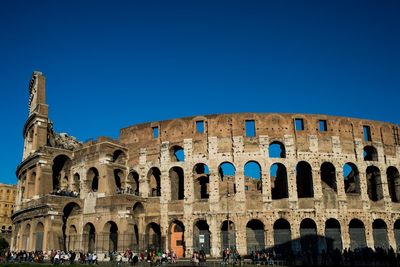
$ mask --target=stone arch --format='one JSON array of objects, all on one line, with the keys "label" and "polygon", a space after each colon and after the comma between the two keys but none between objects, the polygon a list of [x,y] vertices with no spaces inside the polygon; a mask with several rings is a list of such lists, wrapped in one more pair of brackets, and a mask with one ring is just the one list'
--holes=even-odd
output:
[{"label": "stone arch", "polygon": [[117,224],[113,221],[108,221],[104,226],[103,231],[105,234],[104,239],[108,241],[108,251],[111,252],[117,252],[118,250],[118,228]]},{"label": "stone arch", "polygon": [[193,170],[194,186],[194,198],[197,199],[208,199],[210,190],[209,189],[209,177],[210,175],[209,170],[207,165],[202,163],[199,163],[194,166]]},{"label": "stone arch", "polygon": [[123,171],[120,169],[114,169],[113,174],[114,172],[114,178],[115,192],[118,193],[122,193],[122,183],[124,175]]},{"label": "stone arch", "polygon": [[52,186],[53,190],[66,190],[68,187],[68,182],[70,175],[70,170],[72,162],[70,158],[67,156],[63,154],[56,156],[53,161],[52,170]]},{"label": "stone arch", "polygon": [[127,157],[125,153],[125,152],[120,149],[118,149],[114,151],[112,157],[111,162],[116,163],[122,165],[124,165],[126,161]]},{"label": "stone arch", "polygon": [[183,200],[185,196],[184,187],[184,182],[185,184],[184,177],[184,172],[182,168],[180,167],[172,167],[169,171],[169,176],[171,188],[171,200]]},{"label": "stone arch", "polygon": [[199,251],[204,251],[205,254],[210,254],[211,250],[210,233],[209,225],[208,224],[206,220],[198,220],[194,223],[193,234],[193,249]]},{"label": "stone arch", "polygon": [[343,165],[343,176],[345,189],[345,193],[348,194],[353,194],[360,195],[361,193],[360,182],[360,178],[358,169],[356,165],[352,163],[348,162]]},{"label": "stone arch", "polygon": [[139,195],[140,191],[140,178],[138,172],[135,171],[135,170],[131,170],[127,178],[127,186],[126,186],[129,193],[131,193],[135,195]]},{"label": "stone arch", "polygon": [[365,248],[367,245],[365,231],[364,223],[358,219],[352,219],[349,224],[350,245],[350,247],[353,250],[359,248]]},{"label": "stone arch", "polygon": [[396,203],[400,202],[400,176],[399,172],[397,168],[392,166],[389,166],[386,171],[388,182],[388,186],[389,192],[392,202],[396,202]]},{"label": "stone arch", "polygon": [[169,227],[170,245],[170,249],[174,251],[176,254],[178,258],[185,257],[185,252],[186,248],[185,247],[185,236],[184,238],[185,227],[184,225],[181,221],[177,220],[173,220],[175,221],[172,221]]},{"label": "stone arch", "polygon": [[77,193],[79,196],[80,190],[80,177],[79,173],[75,173],[73,176],[72,187],[72,191]]},{"label": "stone arch", "polygon": [[247,254],[251,254],[252,250],[253,251],[261,250],[265,248],[265,240],[264,229],[264,225],[261,221],[256,219],[252,219],[247,223],[246,228],[246,238],[247,250]]},{"label": "stone arch", "polygon": [[286,158],[286,152],[284,144],[278,141],[274,141],[270,143],[269,148],[269,157],[272,158]]},{"label": "stone arch", "polygon": [[66,204],[63,209],[63,215],[62,219],[63,223],[62,227],[63,241],[63,245],[62,243],[63,250],[66,250],[67,248],[67,232],[68,220],[70,216],[72,216],[80,214],[80,210],[81,210],[80,206],[75,202],[71,202],[67,204]]},{"label": "stone arch", "polygon": [[259,163],[256,161],[252,160],[247,162],[244,166],[245,189],[246,191],[261,192],[262,192],[262,184],[261,171],[261,167]]},{"label": "stone arch", "polygon": [[145,209],[142,203],[140,202],[136,202],[133,207],[132,210],[132,212],[135,217],[144,216],[145,214]]},{"label": "stone arch", "polygon": [[385,222],[381,219],[375,219],[373,222],[372,227],[373,233],[374,247],[377,248],[382,248],[380,249],[388,250],[390,246],[389,245],[388,235],[387,226]]},{"label": "stone arch", "polygon": [[95,251],[96,237],[96,231],[95,226],[91,223],[89,222],[84,226],[83,231],[82,239],[83,241],[84,251],[85,251],[93,253]]},{"label": "stone arch", "polygon": [[97,192],[99,188],[99,173],[97,169],[98,168],[92,167],[88,170],[87,175],[87,188],[90,190],[88,191]]},{"label": "stone arch", "polygon": [[147,245],[147,248],[151,250],[159,250],[162,248],[161,239],[161,230],[159,224],[152,222],[148,224],[146,228],[146,232],[145,241]]},{"label": "stone arch", "polygon": [[275,249],[277,253],[283,254],[287,252],[291,251],[291,229],[290,224],[286,219],[280,218],[274,222],[273,229],[274,245],[274,249]]},{"label": "stone arch", "polygon": [[147,177],[149,185],[150,192],[150,196],[161,196],[161,174],[160,170],[156,167],[152,167],[148,172]]},{"label": "stone arch", "polygon": [[236,238],[235,231],[236,233],[235,224],[230,220],[225,220],[221,225],[221,245],[223,249],[228,248],[230,248],[231,249],[236,247]]},{"label": "stone arch", "polygon": [[375,166],[368,166],[366,170],[367,186],[367,192],[370,200],[374,201],[378,201],[382,199],[383,199],[383,191],[381,178],[380,169]]},{"label": "stone arch", "polygon": [[312,198],[314,195],[313,184],[312,169],[310,164],[304,161],[301,161],[297,164],[296,169],[296,178],[297,190],[298,198]]},{"label": "stone arch", "polygon": [[378,161],[378,153],[376,148],[372,146],[369,145],[364,147],[363,152],[364,161]]},{"label": "stone arch", "polygon": [[184,162],[185,158],[184,148],[178,145],[175,145],[170,148],[170,156],[171,162]]},{"label": "stone arch", "polygon": [[339,251],[342,251],[341,227],[339,221],[333,218],[329,218],[325,223],[325,232],[326,248],[328,252],[337,249],[339,249]]},{"label": "stone arch", "polygon": [[306,218],[301,221],[300,226],[300,236],[301,250],[304,252],[310,251],[313,253],[318,253],[318,249],[319,243],[318,245],[317,227],[315,221],[309,218]]},{"label": "stone arch", "polygon": [[320,170],[320,174],[322,190],[324,204],[325,208],[336,208],[337,185],[336,178],[336,172],[335,168],[333,164],[329,162],[324,162],[321,166]]},{"label": "stone arch", "polygon": [[271,185],[271,189],[272,199],[279,199],[288,198],[288,179],[286,167],[281,163],[275,163],[271,165],[270,169]]},{"label": "stone arch", "polygon": [[140,202],[136,202],[133,206],[132,210],[132,214],[135,219],[136,217],[135,223],[133,229],[133,247],[139,248],[139,243],[143,242],[141,234],[143,230],[142,229],[144,226],[144,221],[146,213],[146,211],[142,203]]},{"label": "stone arch", "polygon": [[44,226],[42,222],[38,222],[34,231],[34,247],[36,251],[42,251],[43,249],[43,244],[44,230]]},{"label": "stone arch", "polygon": [[220,196],[226,196],[232,194],[236,194],[235,176],[236,170],[235,166],[232,163],[228,162],[224,162],[219,165],[218,169],[219,177],[220,177],[219,188]]}]

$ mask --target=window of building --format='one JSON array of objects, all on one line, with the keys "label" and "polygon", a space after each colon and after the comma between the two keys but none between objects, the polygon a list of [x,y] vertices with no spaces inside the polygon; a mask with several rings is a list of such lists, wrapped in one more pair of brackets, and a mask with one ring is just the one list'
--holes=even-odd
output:
[{"label": "window of building", "polygon": [[371,134],[370,126],[368,126],[364,125],[363,128],[364,141],[372,141]]},{"label": "window of building", "polygon": [[304,122],[302,118],[296,118],[295,121],[295,130],[298,131],[303,131],[304,129]]},{"label": "window of building", "polygon": [[327,130],[327,121],[325,120],[319,120],[319,131],[322,132],[326,132]]},{"label": "window of building", "polygon": [[196,121],[196,132],[199,133],[204,133],[204,121]]},{"label": "window of building", "polygon": [[245,125],[246,137],[255,137],[255,121],[253,120],[246,120]]},{"label": "window of building", "polygon": [[159,129],[157,126],[152,128],[153,132],[153,139],[158,139],[159,135]]}]

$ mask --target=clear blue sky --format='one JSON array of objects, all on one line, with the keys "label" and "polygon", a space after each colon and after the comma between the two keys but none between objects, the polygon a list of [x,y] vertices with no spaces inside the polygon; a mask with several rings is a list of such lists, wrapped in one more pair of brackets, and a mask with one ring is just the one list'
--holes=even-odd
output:
[{"label": "clear blue sky", "polygon": [[316,113],[364,118],[399,123],[400,55],[400,1],[152,1],[44,1],[2,1],[0,11],[0,53],[1,101],[0,110],[2,114],[1,141],[0,182],[16,183],[15,170],[22,157],[22,128],[28,112],[28,84],[32,71],[41,70],[47,78],[47,92],[50,115],[58,132],[67,132],[82,141],[102,135],[118,137],[120,128],[143,122],[162,120],[193,115],[240,112],[263,112]]}]

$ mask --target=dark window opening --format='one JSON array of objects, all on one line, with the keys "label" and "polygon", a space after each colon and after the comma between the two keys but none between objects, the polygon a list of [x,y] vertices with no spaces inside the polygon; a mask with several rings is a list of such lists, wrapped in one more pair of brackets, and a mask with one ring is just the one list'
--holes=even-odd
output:
[{"label": "dark window opening", "polygon": [[319,120],[319,131],[322,132],[326,132],[327,130],[327,121],[325,120]]},{"label": "dark window opening", "polygon": [[184,198],[184,173],[182,168],[178,167],[174,167],[170,169],[169,174],[170,179],[171,183],[171,200],[183,200]]},{"label": "dark window opening", "polygon": [[298,198],[309,198],[314,196],[313,187],[312,169],[310,165],[307,162],[303,161],[297,164],[296,171],[296,179]]},{"label": "dark window opening", "polygon": [[271,166],[270,171],[271,183],[272,199],[280,199],[287,198],[288,196],[288,188],[287,173],[286,168],[283,164],[279,163],[276,163]]},{"label": "dark window opening", "polygon": [[255,137],[256,134],[255,129],[255,121],[253,120],[246,120],[245,124],[246,136],[247,137]]},{"label": "dark window opening", "polygon": [[381,200],[383,197],[383,191],[381,178],[380,171],[377,167],[373,166],[369,166],[366,171],[367,181],[367,189],[368,195],[370,200],[375,201]]},{"label": "dark window opening", "polygon": [[365,146],[363,152],[364,160],[367,161],[378,161],[378,154],[376,148],[372,146]]},{"label": "dark window opening", "polygon": [[154,127],[152,128],[153,134],[153,139],[158,139],[159,135],[159,128],[158,127]]},{"label": "dark window opening", "polygon": [[199,133],[204,133],[204,121],[196,121],[196,132]]},{"label": "dark window opening", "polygon": [[149,195],[152,196],[161,196],[161,185],[160,180],[161,182],[160,176],[161,178],[161,173],[159,169],[155,167],[154,167],[149,170],[148,175],[147,175],[150,188],[150,192]]},{"label": "dark window opening", "polygon": [[392,202],[400,202],[400,177],[399,172],[396,167],[391,166],[387,168],[387,173],[389,192]]},{"label": "dark window opening", "polygon": [[295,130],[298,131],[303,131],[304,129],[304,123],[303,119],[300,118],[296,118],[295,121]]},{"label": "dark window opening", "polygon": [[354,164],[350,163],[346,163],[343,167],[343,174],[345,189],[345,193],[348,194],[360,194],[361,191],[360,188],[359,172],[357,168]]},{"label": "dark window opening", "polygon": [[370,126],[363,126],[363,129],[364,141],[372,141],[371,134]]}]

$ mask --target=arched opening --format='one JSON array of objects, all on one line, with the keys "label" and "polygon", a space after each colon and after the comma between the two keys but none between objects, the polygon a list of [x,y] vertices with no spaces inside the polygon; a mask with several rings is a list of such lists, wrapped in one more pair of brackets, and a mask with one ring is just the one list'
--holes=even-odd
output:
[{"label": "arched opening", "polygon": [[73,176],[72,191],[77,194],[76,195],[77,197],[80,193],[80,175],[77,173],[76,172]]},{"label": "arched opening", "polygon": [[208,199],[209,197],[209,170],[207,165],[202,163],[199,163],[194,166],[193,170],[194,184],[194,198],[197,199]]},{"label": "arched opening", "polygon": [[314,196],[313,185],[312,169],[309,163],[305,162],[306,161],[302,161],[297,164],[296,171],[296,179],[298,198],[311,198]]},{"label": "arched opening", "polygon": [[270,171],[271,183],[271,187],[272,199],[279,199],[288,198],[288,185],[287,172],[286,168],[283,164],[279,163],[275,163],[271,165]]},{"label": "arched opening", "polygon": [[184,173],[182,168],[178,167],[172,167],[169,171],[169,175],[171,187],[171,200],[183,200],[184,198]]},{"label": "arched opening", "polygon": [[185,257],[185,243],[184,234],[185,228],[182,222],[177,220],[171,223],[170,228],[170,246],[171,250],[175,251],[176,255],[178,258]]},{"label": "arched opening", "polygon": [[380,248],[386,250],[390,249],[389,248],[389,242],[388,237],[387,226],[385,222],[381,219],[375,219],[372,226],[373,230],[374,247],[376,248]]},{"label": "arched opening", "polygon": [[149,224],[148,224],[146,228],[146,239],[147,249],[150,250],[161,250],[161,235],[160,226],[157,224],[153,222]]},{"label": "arched opening", "polygon": [[328,162],[324,162],[321,166],[320,172],[322,189],[324,204],[325,208],[335,208],[336,206],[336,197],[337,189],[336,176],[336,172],[335,168],[332,163]]},{"label": "arched opening", "polygon": [[181,146],[175,145],[177,146],[172,146],[170,150],[170,158],[172,162],[183,162],[185,157],[184,150]]},{"label": "arched opening", "polygon": [[340,222],[335,219],[331,218],[326,221],[325,226],[325,233],[326,247],[328,252],[338,249],[340,251],[342,251],[342,242],[341,233]]},{"label": "arched opening", "polygon": [[221,244],[223,249],[227,248],[232,249],[236,247],[236,243],[235,226],[233,222],[229,220],[225,220],[222,224],[221,229]]},{"label": "arched opening", "polygon": [[345,163],[343,167],[343,174],[345,190],[346,194],[355,194],[360,195],[361,191],[360,189],[360,185],[359,172],[357,166],[352,163]]},{"label": "arched opening", "polygon": [[98,191],[99,183],[99,173],[97,169],[93,167],[88,170],[87,177],[88,189],[89,187],[92,192],[96,192]]},{"label": "arched opening", "polygon": [[127,183],[127,189],[128,193],[136,195],[139,195],[139,174],[135,171],[131,171],[128,176]]},{"label": "arched opening", "polygon": [[118,149],[119,150],[114,151],[113,154],[112,158],[112,162],[115,163],[122,165],[124,165],[126,160],[126,156],[124,152],[123,151]]},{"label": "arched opening", "polygon": [[121,181],[123,178],[123,174],[122,170],[118,169],[115,169],[114,172],[115,191],[118,195],[119,194],[123,192],[122,188],[122,184]]},{"label": "arched opening", "polygon": [[394,224],[394,234],[397,250],[398,252],[400,249],[400,219],[397,219]]},{"label": "arched opening", "polygon": [[236,170],[233,164],[229,162],[224,162],[219,165],[218,170],[219,175],[220,179],[219,186],[219,190],[220,196],[226,196],[232,194],[236,194],[235,175]]},{"label": "arched opening", "polygon": [[245,164],[244,169],[245,187],[245,191],[256,192],[262,192],[262,186],[261,171],[261,167],[259,163],[255,161],[250,161]]},{"label": "arched opening", "polygon": [[261,250],[265,248],[265,246],[264,224],[261,221],[254,219],[250,221],[249,221],[246,226],[246,238],[247,250],[247,254],[249,254],[253,251]]},{"label": "arched opening", "polygon": [[365,231],[365,228],[363,222],[357,219],[352,219],[349,224],[350,245],[350,247],[353,250],[359,248],[363,248],[367,247]]},{"label": "arched opening", "polygon": [[275,141],[269,145],[269,157],[272,158],[286,158],[286,154],[285,147],[281,142]]},{"label": "arched opening", "polygon": [[319,247],[318,240],[316,224],[312,219],[306,218],[307,219],[303,219],[300,225],[300,237],[301,249],[304,253],[308,251],[309,251],[313,254],[317,254],[318,252],[318,245]]},{"label": "arched opening", "polygon": [[56,157],[53,159],[52,171],[53,191],[62,190],[66,190],[68,187],[68,182],[70,175],[71,161],[69,157],[65,155],[60,155]]},{"label": "arched opening", "polygon": [[389,192],[392,202],[396,202],[396,203],[400,202],[400,177],[399,172],[396,167],[391,166],[387,168],[387,172],[388,186]]},{"label": "arched opening", "polygon": [[39,222],[36,227],[34,234],[35,242],[35,250],[38,251],[42,251],[43,249],[43,242],[44,230],[44,226],[42,222]]},{"label": "arched opening", "polygon": [[367,189],[368,195],[370,200],[375,201],[377,201],[383,199],[383,191],[381,179],[380,170],[375,166],[368,166],[366,170],[367,185]]},{"label": "arched opening", "polygon": [[111,252],[117,252],[118,250],[118,228],[116,223],[112,221],[110,221],[106,223],[104,227],[105,239],[106,241],[108,238],[108,251]]},{"label": "arched opening", "polygon": [[161,196],[161,187],[160,180],[161,174],[160,170],[156,167],[152,167],[149,171],[147,175],[149,185],[150,189],[150,196]]},{"label": "arched opening", "polygon": [[195,223],[193,231],[193,242],[194,250],[201,251],[199,252],[203,251],[206,254],[210,254],[211,249],[210,242],[210,234],[209,225],[208,225],[206,220],[199,220]]},{"label": "arched opening", "polygon": [[92,223],[88,223],[84,226],[83,230],[83,234],[84,250],[85,251],[92,253],[93,253],[95,249],[96,231],[94,226]]},{"label": "arched opening", "polygon": [[63,243],[62,245],[64,250],[66,251],[67,247],[67,231],[68,219],[72,216],[81,214],[80,213],[80,207],[77,203],[73,202],[69,202],[64,208],[63,211],[63,215],[62,219],[63,223],[62,228],[63,239]]},{"label": "arched opening", "polygon": [[288,255],[285,253],[287,253],[292,250],[291,245],[291,232],[290,225],[288,221],[282,218],[281,218],[276,221],[275,222],[273,226],[274,246],[276,253],[283,255]]},{"label": "arched opening", "polygon": [[134,217],[138,217],[143,215],[145,214],[145,210],[143,204],[139,202],[136,202],[133,207],[132,210]]},{"label": "arched opening", "polygon": [[365,146],[363,150],[364,161],[378,161],[378,154],[376,148],[372,146]]},{"label": "arched opening", "polygon": [[23,232],[22,239],[22,250],[30,251],[29,245],[30,243],[30,239],[31,225],[29,224],[27,224]]}]

